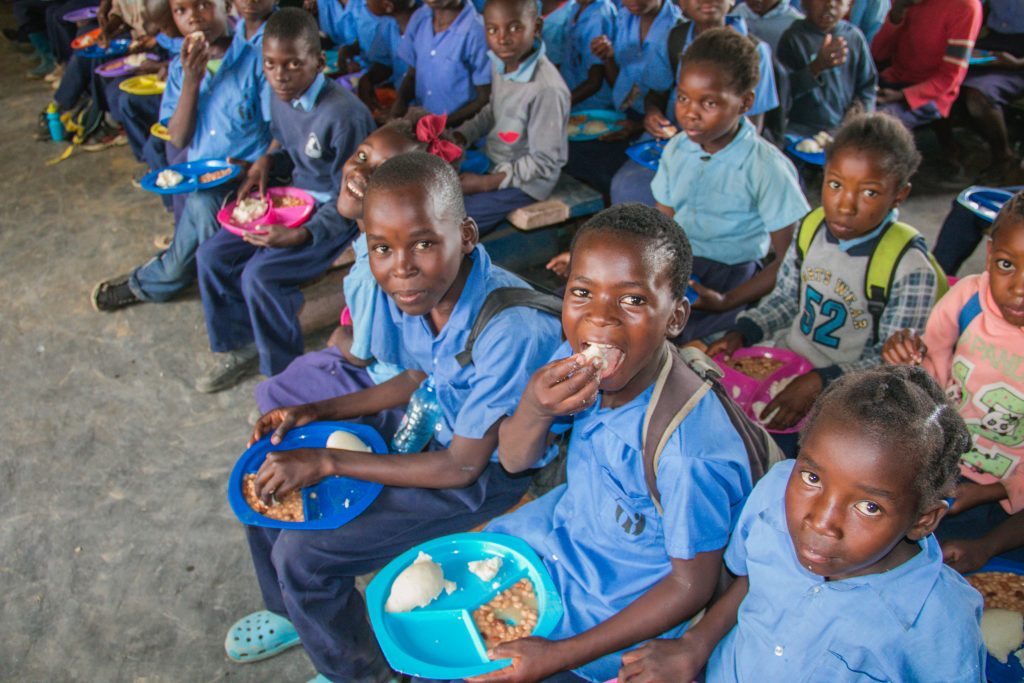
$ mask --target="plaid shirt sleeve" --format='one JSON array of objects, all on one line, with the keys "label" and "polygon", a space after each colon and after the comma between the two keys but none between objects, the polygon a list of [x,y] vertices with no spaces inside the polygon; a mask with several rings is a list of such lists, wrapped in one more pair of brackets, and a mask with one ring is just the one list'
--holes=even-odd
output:
[{"label": "plaid shirt sleeve", "polygon": [[775,288],[753,308],[746,310],[737,317],[737,330],[743,334],[745,345],[752,345],[772,336],[779,330],[790,327],[799,310],[801,281],[797,258],[796,238],[795,234],[777,274]]}]

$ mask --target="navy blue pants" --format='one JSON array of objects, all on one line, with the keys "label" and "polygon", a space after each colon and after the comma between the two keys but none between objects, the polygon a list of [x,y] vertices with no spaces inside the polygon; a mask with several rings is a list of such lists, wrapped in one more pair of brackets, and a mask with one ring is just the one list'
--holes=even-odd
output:
[{"label": "navy blue pants", "polygon": [[266,609],[288,618],[294,624],[306,651],[318,672],[334,682],[357,683],[379,681],[386,671],[386,665],[368,621],[364,599],[354,584],[355,577],[377,570],[399,554],[420,543],[447,534],[466,531],[506,511],[520,499],[529,484],[530,476],[510,476],[496,463],[491,463],[472,486],[455,490],[385,487],[371,506],[348,524],[333,530],[278,530],[251,526],[246,529],[254,566]]},{"label": "navy blue pants", "polygon": [[46,10],[50,4],[48,0],[15,0],[12,6],[13,15],[18,31],[27,36],[30,33],[42,33],[46,30],[45,17]]},{"label": "navy blue pants", "polygon": [[[759,263],[754,261],[732,265],[726,264],[702,257],[693,257],[693,273],[705,287],[724,293],[729,291],[750,279],[758,271]],[[724,312],[710,312],[693,309],[682,334],[674,340],[680,344],[734,327],[736,316],[748,307],[744,305]]]},{"label": "navy blue pants", "polygon": [[253,246],[227,230],[220,230],[200,245],[197,252],[197,272],[211,351],[224,352],[241,348],[255,341],[260,357],[260,372],[270,377],[282,371],[304,351],[303,338],[298,319],[303,300],[299,286],[323,273],[356,235],[353,230],[316,244],[310,242],[295,248],[262,248]]},{"label": "navy blue pants", "polygon": [[980,217],[953,200],[951,209],[944,221],[939,233],[933,252],[935,258],[946,274],[955,275],[964,262],[969,258],[985,236],[985,231],[991,227],[991,223]]},{"label": "navy blue pants", "polygon": [[626,150],[634,141],[605,142],[598,140],[569,142],[568,162],[562,171],[596,190],[608,201],[611,191],[612,178],[627,159]]},{"label": "navy blue pants", "polygon": [[[73,51],[70,44],[78,33],[78,27],[75,23],[63,21],[63,15],[75,10],[96,5],[96,0],[68,0],[64,2],[57,1],[49,2],[45,14],[46,32],[55,58],[58,63],[64,64],[68,62],[71,57]],[[90,21],[85,30],[90,30],[98,25],[95,21]]]},{"label": "navy blue pants", "polygon": [[158,121],[161,98],[159,95],[136,95],[123,92],[119,88],[121,79],[107,79],[106,88],[106,96],[111,114],[125,129],[130,148],[138,161],[145,162],[144,148],[150,137],[150,128]]},{"label": "navy blue pants", "polygon": [[98,58],[86,58],[76,51],[67,63],[58,88],[54,95],[54,100],[57,104],[60,111],[72,110],[84,93],[95,93],[98,85],[93,82],[102,78],[93,71],[106,60]]},{"label": "navy blue pants", "polygon": [[518,188],[508,188],[499,190],[474,194],[465,196],[465,207],[468,215],[476,221],[481,237],[489,233],[502,222],[511,211],[537,201]]}]

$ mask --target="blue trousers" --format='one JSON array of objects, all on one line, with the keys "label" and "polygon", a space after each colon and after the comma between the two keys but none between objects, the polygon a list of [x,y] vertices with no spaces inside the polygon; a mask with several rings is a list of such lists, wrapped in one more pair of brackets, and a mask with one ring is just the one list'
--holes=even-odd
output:
[{"label": "blue trousers", "polygon": [[637,202],[654,208],[656,203],[651,190],[651,184],[656,172],[641,165],[631,159],[627,159],[612,178],[610,193],[612,205],[627,202]]},{"label": "blue trousers", "polygon": [[468,215],[476,221],[481,237],[489,233],[502,222],[511,211],[537,201],[518,188],[508,188],[499,190],[474,194],[465,196],[465,207]]},{"label": "blue trousers", "polygon": [[[151,137],[150,129],[158,120],[161,97],[156,95],[133,95],[119,90],[120,79],[107,79],[106,95],[112,116],[124,127],[131,150],[138,161],[145,162],[144,147]],[[153,138],[158,142],[163,143],[159,139]],[[116,94],[111,90],[116,89]]]},{"label": "blue trousers", "polygon": [[246,527],[252,559],[266,608],[291,620],[317,672],[338,683],[375,682],[386,676],[386,665],[368,621],[363,596],[354,586],[355,577],[377,570],[399,554],[420,543],[447,534],[469,530],[510,508],[521,498],[530,480],[529,476],[510,476],[496,463],[490,463],[475,483],[463,489],[436,490],[413,488],[385,487],[371,506],[348,524],[333,530],[279,530],[256,527]]},{"label": "blue trousers", "polygon": [[304,300],[299,285],[321,275],[355,236],[354,229],[317,244],[310,242],[294,248],[262,248],[251,245],[235,234],[222,229],[198,247],[197,272],[211,350],[217,352],[235,350],[255,341],[259,353],[261,373],[270,377],[282,371],[305,350],[298,315]]},{"label": "blue trousers", "polygon": [[189,285],[194,280],[196,252],[200,245],[219,231],[221,227],[216,219],[216,214],[226,197],[238,186],[234,183],[226,183],[217,187],[182,196],[186,197],[180,219],[177,221],[172,242],[169,248],[159,253],[132,273],[128,282],[131,291],[142,300],[152,302],[163,302],[169,300]]},{"label": "blue trousers", "polygon": [[990,222],[976,215],[953,200],[950,212],[946,217],[940,230],[933,252],[938,263],[948,275],[955,275],[964,262],[971,256],[991,226]]},{"label": "blue trousers", "polygon": [[66,111],[72,109],[86,92],[94,92],[94,80],[102,78],[93,71],[105,61],[98,58],[85,58],[77,51],[71,57],[67,63],[58,88],[54,95],[54,100],[57,104],[60,111]]},{"label": "blue trousers", "polygon": [[[75,23],[63,21],[62,17],[69,12],[83,8],[96,5],[96,0],[68,0],[64,2],[57,0],[49,3],[45,14],[46,32],[57,63],[66,64],[71,57],[73,51],[69,43],[77,36],[78,28]],[[88,30],[96,26],[95,20],[89,22]]]},{"label": "blue trousers", "polygon": [[[693,273],[704,286],[723,293],[729,291],[750,279],[757,271],[760,265],[755,261],[729,265],[702,257],[693,257]],[[692,309],[690,317],[681,335],[675,339],[678,344],[702,338],[717,332],[730,329],[735,325],[736,316],[748,307],[744,305],[724,312],[711,312]]]}]

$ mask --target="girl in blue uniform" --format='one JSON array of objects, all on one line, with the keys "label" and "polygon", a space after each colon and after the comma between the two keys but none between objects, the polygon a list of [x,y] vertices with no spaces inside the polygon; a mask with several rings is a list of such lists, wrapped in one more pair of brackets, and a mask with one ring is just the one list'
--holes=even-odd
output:
[{"label": "girl in blue uniform", "polygon": [[943,565],[941,550],[932,532],[946,513],[958,472],[959,455],[971,446],[964,419],[947,402],[941,389],[921,367],[889,366],[842,377],[828,388],[814,407],[803,435],[799,458],[780,462],[760,481],[745,506],[725,556],[727,567],[739,577],[694,628],[675,641],[654,641],[623,657],[620,683],[692,681],[706,664],[707,683],[750,681],[984,681],[985,650],[980,633],[981,597],[954,570]]}]

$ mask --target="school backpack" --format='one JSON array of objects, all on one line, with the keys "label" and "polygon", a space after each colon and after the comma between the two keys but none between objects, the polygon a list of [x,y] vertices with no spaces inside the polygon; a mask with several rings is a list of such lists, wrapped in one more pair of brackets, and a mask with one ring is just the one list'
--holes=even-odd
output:
[{"label": "school backpack", "polygon": [[[898,266],[905,253],[911,248],[912,241],[921,234],[909,224],[895,221],[885,230],[877,246],[868,260],[865,279],[865,296],[867,300],[867,307],[873,323],[872,345],[878,341],[880,319],[888,300]],[[812,242],[825,223],[824,208],[818,207],[805,216],[798,229],[796,237],[797,253],[797,267],[799,271]],[[929,249],[925,251],[937,279],[936,301],[943,296],[949,287],[947,276]]]}]

